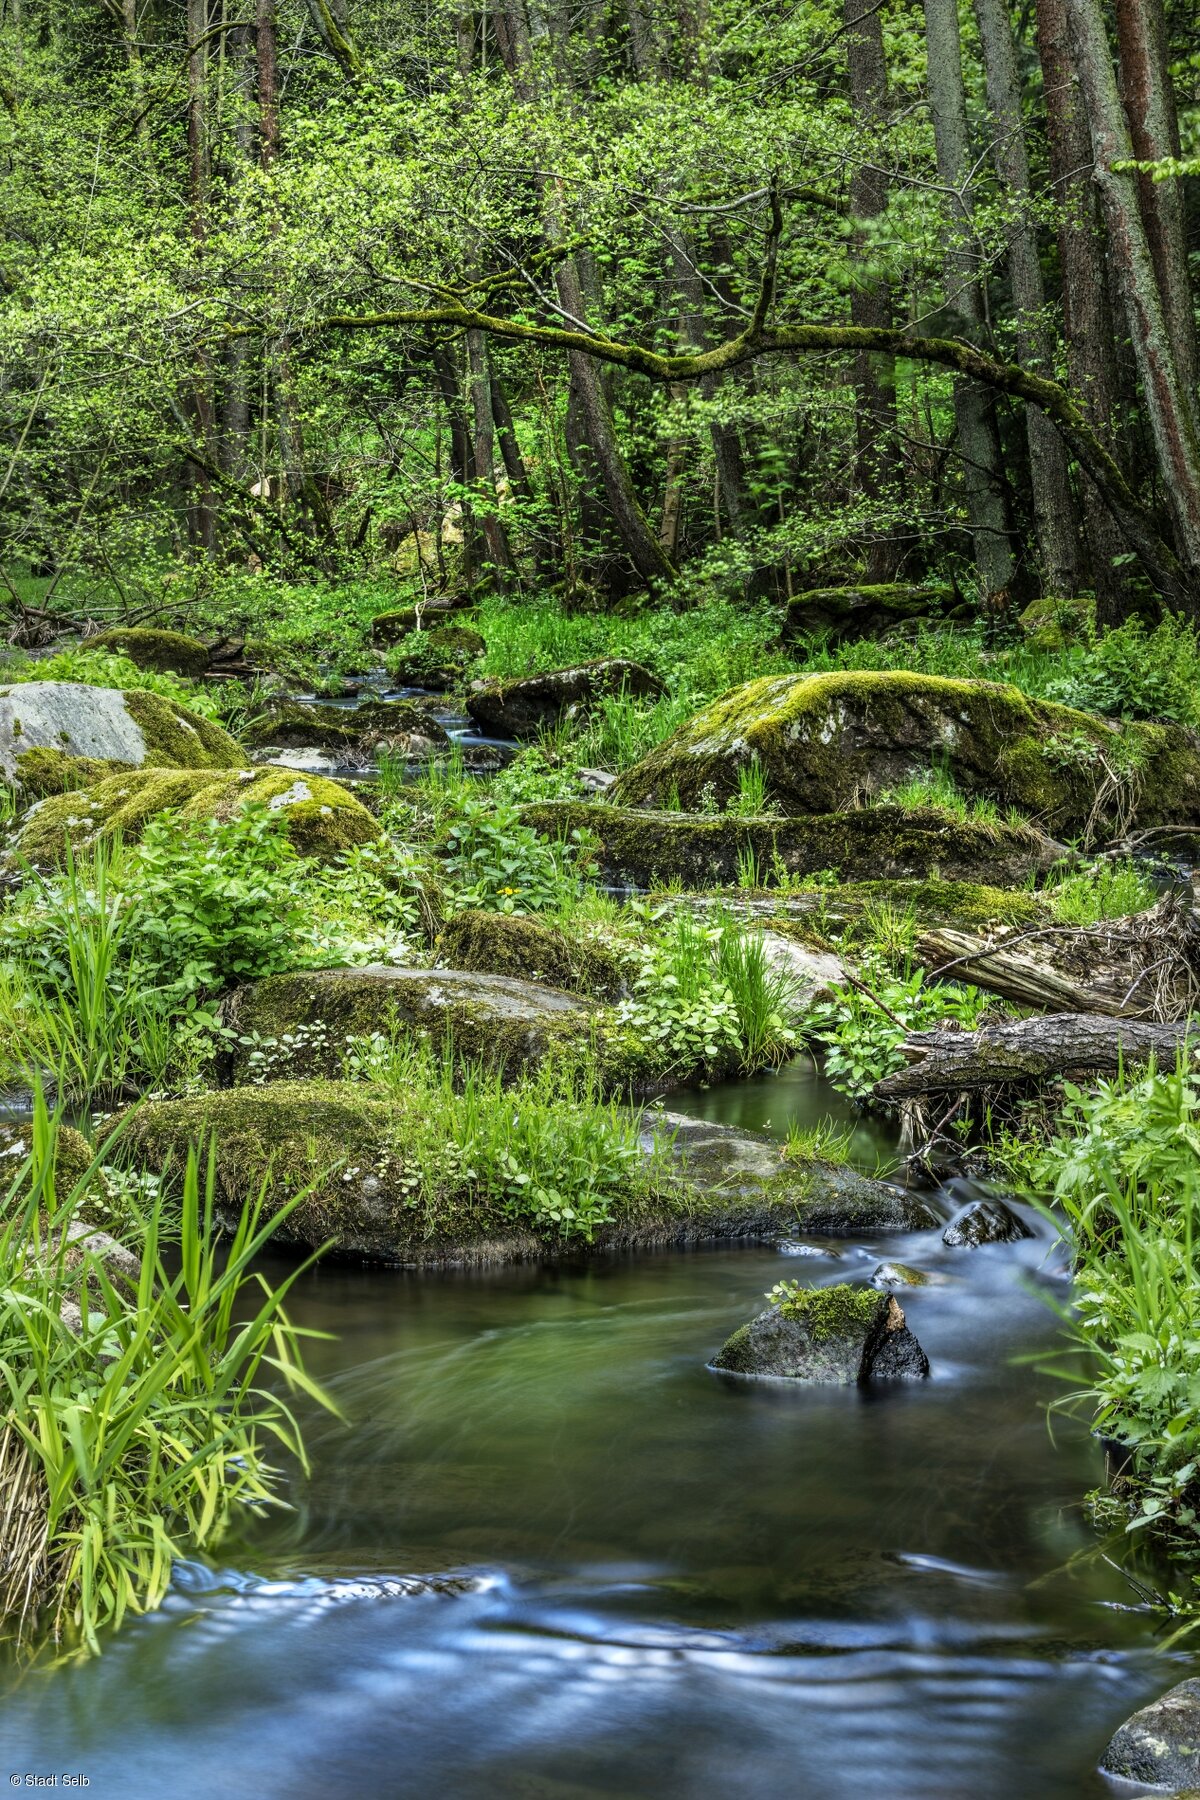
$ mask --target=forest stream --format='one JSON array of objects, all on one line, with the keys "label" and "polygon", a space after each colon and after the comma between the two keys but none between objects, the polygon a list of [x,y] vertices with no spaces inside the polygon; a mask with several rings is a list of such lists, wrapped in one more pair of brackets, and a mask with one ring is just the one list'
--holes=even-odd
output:
[{"label": "forest stream", "polygon": [[[1164,1685],[1164,1667],[1130,1587],[1099,1557],[1079,1499],[1101,1476],[1101,1453],[1080,1424],[1044,1418],[1056,1386],[1027,1360],[1052,1348],[1058,1327],[1048,1298],[1066,1292],[1058,1251],[1032,1214],[1036,1238],[972,1251],[945,1248],[935,1231],[865,1242],[706,1250],[435,1275],[327,1264],[308,1273],[292,1299],[298,1322],[331,1335],[309,1355],[351,1424],[311,1419],[312,1476],[297,1504],[214,1568],[183,1564],[161,1613],[129,1625],[100,1658],[15,1684],[0,1716],[0,1746],[10,1769],[43,1767],[49,1745],[99,1796],[325,1794],[583,1797],[803,1794],[841,1800],[880,1790],[904,1800],[1078,1800],[1115,1792],[1094,1765],[1118,1722]],[[819,1283],[863,1279],[885,1256],[947,1279],[901,1297],[933,1367],[931,1380],[843,1390],[718,1376],[705,1362],[783,1274]],[[803,1058],[778,1075],[670,1096],[670,1107],[750,1127],[852,1113]],[[884,1127],[856,1138],[858,1161],[873,1167]],[[957,1187],[934,1200],[948,1214],[964,1197]]]}]

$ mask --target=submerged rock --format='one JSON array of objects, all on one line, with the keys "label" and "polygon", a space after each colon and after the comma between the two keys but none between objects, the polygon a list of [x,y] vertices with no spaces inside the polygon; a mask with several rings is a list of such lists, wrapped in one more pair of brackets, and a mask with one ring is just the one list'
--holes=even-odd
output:
[{"label": "submerged rock", "polygon": [[23,767],[36,772],[49,757],[51,761],[80,757],[119,768],[139,768],[145,765],[181,769],[215,769],[236,767],[244,758],[236,741],[220,727],[175,700],[144,690],[123,691],[78,683],[34,681],[0,688],[0,770],[10,783],[24,784]]},{"label": "submerged rock", "polygon": [[381,826],[347,789],[323,777],[269,767],[256,770],[188,770],[149,767],[109,776],[87,787],[46,798],[30,809],[16,839],[15,859],[43,866],[62,860],[69,843],[76,852],[120,835],[125,842],[137,842],[149,821],[170,809],[184,822],[229,818],[253,800],[282,815],[290,841],[300,854],[329,861],[353,846],[379,840]]},{"label": "submerged rock", "polygon": [[1030,1238],[1034,1235],[1022,1219],[1001,1199],[977,1199],[962,1208],[947,1224],[942,1234],[942,1242],[948,1246],[973,1248],[992,1243],[1011,1243]]},{"label": "submerged rock", "polygon": [[843,1284],[826,1288],[795,1288],[791,1295],[734,1332],[714,1358],[711,1367],[724,1372],[839,1385],[862,1384],[882,1378],[924,1379],[929,1373],[929,1360],[906,1324],[905,1316],[894,1296]]},{"label": "submerged rock", "polygon": [[597,843],[596,856],[602,875],[610,882],[645,889],[680,881],[687,889],[740,884],[749,872],[753,885],[766,888],[782,874],[795,879],[835,869],[847,883],[892,878],[934,877],[944,883],[989,883],[999,887],[1021,884],[1031,873],[1046,873],[1065,854],[1063,847],[1030,826],[984,826],[952,821],[937,811],[915,812],[884,806],[824,815],[753,819],[637,809],[581,800],[538,803],[523,809],[522,817],[545,837],[564,838],[586,830]]},{"label": "submerged rock", "polygon": [[940,586],[895,583],[813,589],[795,596],[788,605],[784,628],[785,639],[815,633],[838,640],[881,636],[888,628],[941,615],[954,601],[953,590]]},{"label": "submerged rock", "polygon": [[498,974],[535,982],[575,993],[610,999],[618,998],[628,985],[621,963],[613,953],[594,939],[574,935],[529,916],[507,915],[470,910],[453,916],[446,923],[435,947],[438,963],[455,970]]},{"label": "submerged rock", "polygon": [[1179,1683],[1156,1701],[1134,1713],[1114,1734],[1101,1759],[1101,1769],[1106,1773],[1173,1792],[1200,1786],[1200,1679],[1192,1678]]},{"label": "submerged rock", "polygon": [[107,630],[85,640],[83,649],[100,650],[125,657],[140,668],[158,672],[174,672],[186,678],[199,679],[208,671],[211,658],[208,646],[194,637],[169,630],[136,627]]},{"label": "submerged rock", "polygon": [[467,710],[476,723],[489,730],[519,738],[533,736],[562,719],[583,716],[603,698],[624,691],[639,697],[657,697],[665,691],[662,683],[651,672],[633,661],[604,659],[505,682],[494,681],[478,685],[467,697]]},{"label": "submerged rock", "polygon": [[[1013,685],[894,672],[838,672],[801,677],[773,676],[753,681],[716,700],[620,778],[613,793],[619,804],[664,805],[673,794],[686,806],[699,807],[707,794],[721,806],[738,794],[739,772],[757,761],[765,773],[768,800],[789,815],[834,812],[935,769],[945,769],[965,794],[987,796],[1060,832],[1077,833],[1096,818],[1144,824],[1200,822],[1200,736],[1178,725],[1110,722],[1068,707],[1030,699]],[[1128,766],[1137,757],[1137,784],[1113,782],[1111,770]]]}]

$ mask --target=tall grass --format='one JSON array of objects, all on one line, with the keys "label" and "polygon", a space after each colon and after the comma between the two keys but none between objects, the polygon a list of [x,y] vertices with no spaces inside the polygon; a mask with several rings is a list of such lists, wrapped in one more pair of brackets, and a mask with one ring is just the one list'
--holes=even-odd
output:
[{"label": "tall grass", "polygon": [[169,1230],[161,1197],[133,1210],[126,1241],[135,1258],[132,1274],[112,1265],[110,1247],[85,1234],[79,1217],[95,1167],[64,1194],[55,1179],[58,1126],[38,1096],[30,1152],[7,1191],[0,1243],[0,1460],[7,1528],[0,1546],[0,1622],[24,1646],[46,1634],[65,1647],[98,1651],[102,1632],[162,1602],[176,1558],[213,1548],[237,1516],[277,1501],[279,1475],[270,1458],[279,1451],[305,1465],[302,1439],[283,1389],[330,1403],[303,1370],[299,1330],[288,1321],[282,1305],[299,1268],[274,1288],[252,1270],[253,1260],[302,1196],[294,1195],[265,1220],[262,1194],[242,1208],[228,1243],[218,1250],[213,1157],[202,1179],[193,1153],[184,1174],[179,1232]]}]

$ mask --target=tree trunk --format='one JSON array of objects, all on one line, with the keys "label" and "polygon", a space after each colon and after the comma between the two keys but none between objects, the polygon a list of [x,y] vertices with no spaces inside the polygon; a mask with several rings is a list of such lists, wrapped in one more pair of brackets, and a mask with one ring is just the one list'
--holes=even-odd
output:
[{"label": "tree trunk", "polygon": [[[208,228],[207,59],[208,0],[187,0],[187,154],[189,219],[196,273],[200,281]],[[192,417],[202,460],[191,464],[192,503],[189,512],[190,536],[195,547],[207,554],[215,549],[214,491],[204,465],[212,466],[216,462],[213,364],[210,351],[202,346],[196,350],[192,403]]]},{"label": "tree trunk", "polygon": [[[718,523],[722,511],[732,535],[738,536],[744,531],[747,511],[743,460],[736,429],[714,417],[709,424],[717,475],[718,501]],[[705,326],[703,286],[696,268],[694,247],[681,233],[675,232],[671,238],[673,272],[680,295],[680,333],[682,341],[691,349],[699,351],[709,348],[709,339]],[[701,393],[705,401],[713,401],[722,384],[721,377],[709,376],[701,382]]]},{"label": "tree trunk", "polygon": [[1173,1068],[1177,1052],[1188,1038],[1189,1023],[1161,1024],[1070,1013],[1050,1014],[970,1031],[956,1031],[944,1028],[914,1034],[901,1046],[909,1065],[875,1084],[874,1095],[888,1102],[934,1094],[968,1093],[999,1086],[1035,1082],[1085,1073],[1108,1074],[1146,1064],[1152,1057],[1161,1065]]},{"label": "tree trunk", "polygon": [[[1139,162],[1181,156],[1179,126],[1168,64],[1167,30],[1162,0],[1115,0],[1120,89],[1134,151]],[[1198,380],[1197,338],[1187,252],[1184,186],[1180,179],[1157,182],[1141,173],[1136,178],[1139,201],[1180,382],[1194,396]]]},{"label": "tree trunk", "polygon": [[503,591],[515,569],[504,523],[498,511],[498,495],[495,483],[495,423],[492,411],[488,351],[482,332],[469,331],[466,338],[474,433],[473,451],[478,507],[487,559],[493,585]]},{"label": "tree trunk", "polygon": [[462,532],[462,578],[465,589],[469,592],[475,584],[480,556],[476,521],[469,497],[475,474],[472,440],[464,405],[459,371],[447,350],[438,347],[433,353],[433,362],[450,430],[450,477],[459,490]]},{"label": "tree trunk", "polygon": [[[1092,154],[1085,107],[1071,56],[1066,0],[1037,0],[1036,29],[1046,107],[1050,181],[1058,209],[1057,237],[1062,288],[1062,314],[1070,385],[1088,421],[1111,452],[1115,452],[1120,383],[1099,199],[1090,178]],[[1092,479],[1081,473],[1084,547],[1096,600],[1097,624],[1102,628],[1120,623],[1127,613],[1128,589],[1115,560],[1126,548],[1119,527]]]},{"label": "tree trunk", "polygon": [[[924,0],[927,42],[929,102],[933,120],[938,171],[942,183],[953,192],[946,270],[950,302],[963,316],[967,336],[978,341],[985,326],[985,303],[971,247],[972,219],[968,185],[971,173],[967,133],[959,22],[956,0]],[[967,509],[983,602],[988,611],[1003,612],[1008,602],[1013,569],[994,396],[976,382],[961,378],[955,382],[955,414]]]},{"label": "tree trunk", "polygon": [[[983,54],[988,100],[993,126],[993,155],[999,178],[1012,206],[1008,258],[1015,318],[1018,360],[1037,374],[1054,377],[1054,347],[1044,314],[1045,298],[1035,224],[1031,208],[1030,174],[1022,118],[1020,87],[1008,0],[974,0]],[[1038,409],[1028,408],[1025,415],[1035,524],[1045,583],[1051,595],[1072,595],[1078,587],[1078,543],[1076,519],[1065,446],[1050,420]]]},{"label": "tree trunk", "polygon": [[1118,92],[1104,18],[1097,0],[1066,0],[1076,63],[1087,107],[1094,160],[1093,178],[1100,192],[1108,230],[1109,253],[1119,281],[1158,467],[1176,536],[1176,548],[1192,579],[1191,597],[1182,602],[1193,616],[1200,608],[1200,441],[1196,397],[1182,384],[1138,200],[1136,176],[1115,166],[1133,159],[1134,149]]},{"label": "tree trunk", "polygon": [[[880,11],[867,0],[844,0],[850,97],[856,123],[865,141],[862,160],[853,167],[850,185],[850,209],[855,220],[869,221],[887,212],[888,181],[876,139],[887,110],[887,74]],[[886,507],[902,498],[904,472],[897,427],[895,364],[891,357],[859,353],[855,359],[856,417],[856,481],[863,496]],[[865,232],[855,231],[852,251],[861,264],[850,293],[851,321],[856,325],[887,328],[893,323],[893,298],[888,284],[861,267],[870,250]],[[873,584],[892,580],[900,564],[900,547],[894,531],[877,534],[870,552],[867,580]]]}]

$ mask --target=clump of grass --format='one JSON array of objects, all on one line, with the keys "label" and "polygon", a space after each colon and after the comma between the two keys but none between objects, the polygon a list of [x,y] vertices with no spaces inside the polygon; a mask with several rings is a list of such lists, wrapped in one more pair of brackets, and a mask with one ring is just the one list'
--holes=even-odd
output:
[{"label": "clump of grass", "polygon": [[738,793],[730,798],[726,811],[734,816],[745,818],[763,817],[769,810],[768,795],[768,777],[766,768],[757,755],[738,767]]},{"label": "clump of grass", "polygon": [[826,1117],[814,1125],[803,1126],[793,1120],[789,1122],[783,1154],[788,1161],[803,1164],[820,1162],[840,1166],[847,1165],[851,1159],[851,1149],[854,1133],[852,1127],[839,1125],[831,1118]]},{"label": "clump of grass", "polygon": [[1069,874],[1048,891],[1048,897],[1055,918],[1068,925],[1083,927],[1145,911],[1156,902],[1157,890],[1143,868],[1126,859],[1099,861]]},{"label": "clump of grass", "polygon": [[963,795],[947,768],[937,768],[915,775],[895,788],[879,793],[875,804],[895,806],[907,815],[934,809],[955,822],[995,827],[1002,823],[1002,816],[996,803],[988,797]]},{"label": "clump of grass", "polygon": [[296,1194],[265,1221],[262,1196],[243,1208],[228,1242],[217,1249],[213,1158],[202,1180],[194,1154],[184,1174],[178,1231],[173,1235],[156,1192],[126,1227],[126,1245],[136,1259],[137,1274],[115,1271],[108,1248],[80,1235],[79,1213],[106,1149],[69,1192],[61,1194],[55,1179],[58,1129],[38,1097],[28,1155],[9,1185],[0,1248],[5,1290],[0,1315],[0,1461],[8,1523],[0,1553],[0,1628],[27,1647],[47,1636],[67,1649],[99,1650],[102,1631],[162,1602],[176,1558],[215,1548],[235,1517],[278,1502],[278,1474],[269,1456],[277,1448],[305,1465],[303,1443],[285,1392],[301,1392],[330,1405],[302,1368],[299,1331],[288,1320],[282,1305],[299,1268],[274,1287],[253,1271],[253,1260],[302,1196]]}]

